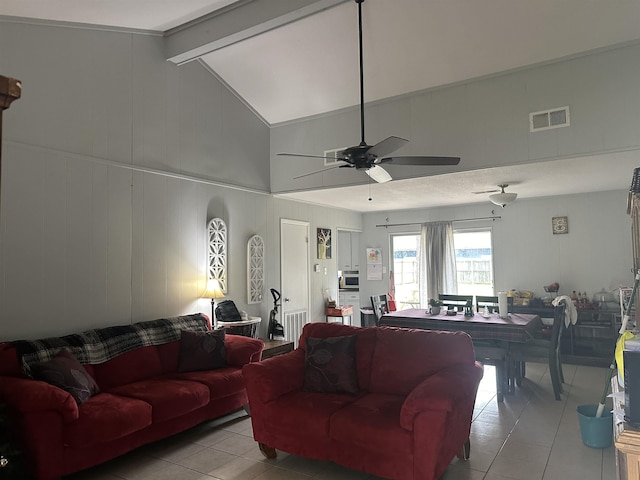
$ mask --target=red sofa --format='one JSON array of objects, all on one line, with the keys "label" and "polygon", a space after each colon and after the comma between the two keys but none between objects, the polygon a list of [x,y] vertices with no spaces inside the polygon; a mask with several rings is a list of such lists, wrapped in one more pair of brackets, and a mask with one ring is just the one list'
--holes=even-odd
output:
[{"label": "red sofa", "polygon": [[[21,342],[0,343],[0,402],[6,403],[19,441],[18,445],[33,473],[39,480],[51,480],[95,465],[116,457],[137,447],[185,430],[200,423],[233,412],[247,405],[247,396],[241,372],[242,365],[259,360],[264,344],[261,340],[233,335],[226,335],[225,344],[227,367],[212,370],[179,372],[180,334],[178,330],[178,338],[164,343],[136,348],[100,364],[84,364],[85,368],[100,388],[100,392],[79,405],[69,393],[48,383],[25,377],[16,349]],[[194,318],[204,331],[211,326],[205,315],[192,315],[175,319]],[[146,322],[112,329],[135,327],[144,332]],[[83,335],[109,330],[101,329],[79,334]]]},{"label": "red sofa", "polygon": [[[304,327],[297,349],[293,352],[243,366],[243,373],[249,398],[254,437],[267,457],[275,457],[275,449],[310,458],[333,461],[344,466],[388,478],[426,480],[439,478],[457,453],[468,459],[470,427],[477,389],[483,374],[483,367],[475,361],[471,339],[466,333],[411,330],[392,327],[354,327],[331,323],[311,323]],[[305,390],[306,340],[356,335],[355,358],[358,388],[357,393],[319,393]]]}]

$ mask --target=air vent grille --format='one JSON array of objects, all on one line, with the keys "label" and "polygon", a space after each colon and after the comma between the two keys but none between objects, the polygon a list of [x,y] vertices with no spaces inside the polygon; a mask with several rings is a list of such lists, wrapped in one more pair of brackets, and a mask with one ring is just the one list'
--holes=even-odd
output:
[{"label": "air vent grille", "polygon": [[335,165],[341,161],[339,159],[338,161],[339,153],[346,149],[344,147],[340,148],[339,148],[330,150],[325,150],[324,153],[324,165],[327,166],[331,166]]},{"label": "air vent grille", "polygon": [[562,107],[536,112],[530,113],[530,132],[534,132],[551,129],[565,127],[570,125],[570,119],[569,106]]}]

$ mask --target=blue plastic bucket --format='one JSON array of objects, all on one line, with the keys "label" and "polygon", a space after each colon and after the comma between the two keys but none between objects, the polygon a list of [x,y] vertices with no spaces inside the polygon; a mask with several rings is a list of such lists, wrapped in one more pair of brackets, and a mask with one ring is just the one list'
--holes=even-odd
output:
[{"label": "blue plastic bucket", "polygon": [[605,409],[601,417],[596,417],[598,405],[580,405],[577,408],[582,440],[585,445],[592,448],[606,448],[611,445],[613,436],[613,426],[612,411]]}]

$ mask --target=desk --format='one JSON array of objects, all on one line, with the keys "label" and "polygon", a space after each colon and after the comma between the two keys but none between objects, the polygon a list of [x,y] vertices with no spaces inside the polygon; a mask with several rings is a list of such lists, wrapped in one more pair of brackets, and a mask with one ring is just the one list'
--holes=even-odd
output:
[{"label": "desk", "polygon": [[[530,314],[510,314],[508,318],[501,318],[496,313],[487,318],[478,313],[471,317],[465,317],[463,312],[459,312],[455,315],[430,315],[426,309],[407,309],[386,314],[380,320],[380,326],[384,325],[427,330],[456,331],[462,331],[467,333],[475,340],[489,340],[496,341],[503,345],[504,350],[508,350],[510,343],[524,343],[533,337],[534,330],[541,327],[542,323],[538,315]],[[496,371],[497,402],[503,402],[504,393],[512,391],[511,376],[506,372],[510,369],[508,363]]]}]

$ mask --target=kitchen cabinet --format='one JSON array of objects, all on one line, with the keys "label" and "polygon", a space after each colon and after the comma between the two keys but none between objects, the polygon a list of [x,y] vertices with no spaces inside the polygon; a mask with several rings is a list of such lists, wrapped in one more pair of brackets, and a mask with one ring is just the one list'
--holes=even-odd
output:
[{"label": "kitchen cabinet", "polygon": [[355,271],[359,270],[359,243],[360,233],[348,231],[338,230],[338,270]]}]

